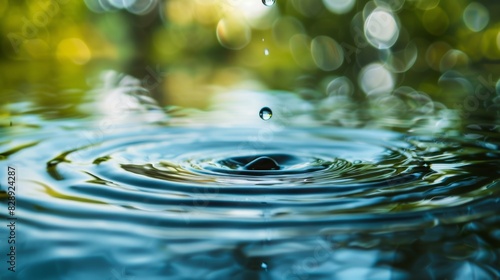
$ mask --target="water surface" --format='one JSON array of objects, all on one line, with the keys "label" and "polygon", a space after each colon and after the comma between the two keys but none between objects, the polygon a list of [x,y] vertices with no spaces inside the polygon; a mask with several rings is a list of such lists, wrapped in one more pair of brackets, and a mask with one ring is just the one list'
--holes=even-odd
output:
[{"label": "water surface", "polygon": [[346,128],[327,125],[321,122],[297,125],[290,121],[284,123],[277,117],[265,122],[259,119],[258,111],[251,113],[257,121],[247,125],[237,126],[214,120],[199,126],[198,120],[211,118],[196,116],[178,117],[154,110],[150,112],[131,112],[111,122],[102,116],[46,120],[39,114],[25,114],[13,118],[13,125],[2,126],[1,169],[14,165],[18,170],[17,214],[18,222],[18,278],[24,279],[199,279],[495,279],[499,277],[500,232],[498,215],[500,211],[500,134],[495,123],[472,126],[475,130],[448,129],[437,133],[415,127],[404,133],[385,127]]}]

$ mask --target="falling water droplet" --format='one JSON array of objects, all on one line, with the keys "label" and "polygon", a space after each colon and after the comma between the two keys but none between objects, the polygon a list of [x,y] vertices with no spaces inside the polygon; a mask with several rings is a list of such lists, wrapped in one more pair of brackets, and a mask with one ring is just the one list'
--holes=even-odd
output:
[{"label": "falling water droplet", "polygon": [[272,110],[268,107],[264,107],[260,110],[259,114],[260,118],[267,121],[267,120],[271,119],[272,115]]},{"label": "falling water droplet", "polygon": [[276,0],[262,0],[262,3],[266,6],[271,6],[275,4]]},{"label": "falling water droplet", "polygon": [[261,268],[265,270],[266,271],[267,271],[268,265],[264,262],[261,263]]},{"label": "falling water droplet", "polygon": [[264,51],[265,56],[268,56],[269,54],[269,50],[266,48]]}]

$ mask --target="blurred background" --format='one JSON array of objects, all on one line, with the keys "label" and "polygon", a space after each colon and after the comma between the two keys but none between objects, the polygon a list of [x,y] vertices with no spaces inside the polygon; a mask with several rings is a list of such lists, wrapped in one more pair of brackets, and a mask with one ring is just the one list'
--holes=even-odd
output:
[{"label": "blurred background", "polygon": [[[313,104],[317,114],[329,115],[335,109],[359,113],[355,118],[363,118],[363,110],[370,107],[398,117],[409,112],[422,114],[442,108],[453,110],[462,117],[498,118],[500,79],[500,3],[495,0],[470,1],[460,0],[284,0],[270,1],[252,0],[28,0],[24,1],[0,0],[1,33],[0,78],[2,105],[12,104],[28,98],[38,106],[55,108],[55,118],[81,114],[77,105],[84,101],[89,90],[99,87],[111,71],[117,75],[131,75],[162,106],[178,106],[205,109],[212,105],[216,94],[240,91],[288,91]],[[12,109],[2,106],[2,115],[12,114]],[[334,114],[327,118],[333,121],[345,115]]]},{"label": "blurred background", "polygon": [[[31,0],[0,0],[0,170],[16,167],[19,177],[18,206],[18,279],[187,279],[291,279],[499,279],[500,249],[500,152],[500,0]],[[262,107],[272,108],[272,120],[264,121],[258,115]],[[0,201],[11,203],[12,195],[5,182]]]}]

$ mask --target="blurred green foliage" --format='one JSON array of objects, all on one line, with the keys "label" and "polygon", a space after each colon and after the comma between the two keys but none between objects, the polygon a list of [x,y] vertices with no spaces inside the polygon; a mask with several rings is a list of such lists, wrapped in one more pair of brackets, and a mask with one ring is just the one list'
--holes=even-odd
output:
[{"label": "blurred green foliage", "polygon": [[[57,98],[41,95],[39,102],[61,105],[82,100],[79,94],[60,94],[69,90],[86,90],[95,86],[92,78],[108,68],[137,77],[164,105],[170,104],[203,107],[212,93],[237,89],[270,89],[289,90],[309,99],[320,99],[328,96],[328,83],[336,77],[347,77],[354,85],[353,96],[357,101],[364,101],[367,95],[360,82],[360,73],[368,64],[376,62],[390,68],[394,86],[409,86],[428,95],[450,107],[463,106],[463,100],[482,84],[485,90],[491,91],[499,77],[500,43],[500,3],[494,0],[473,2],[462,0],[395,0],[353,1],[353,7],[346,11],[334,10],[335,0],[279,0],[273,7],[265,7],[260,0],[126,0],[90,0],[80,1],[58,0],[28,0],[24,1],[0,0],[0,29],[2,33],[0,67],[3,103],[13,102],[24,94],[44,92],[57,93]],[[367,18],[378,9],[387,11],[395,20],[399,35],[395,44],[387,48],[379,48],[369,42],[366,27]],[[493,91],[487,98],[493,99],[497,93]]]}]

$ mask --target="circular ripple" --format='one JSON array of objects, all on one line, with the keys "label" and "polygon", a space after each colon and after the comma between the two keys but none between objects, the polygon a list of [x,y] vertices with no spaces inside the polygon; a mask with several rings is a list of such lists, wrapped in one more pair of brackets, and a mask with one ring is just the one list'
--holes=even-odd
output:
[{"label": "circular ripple", "polygon": [[[385,228],[389,225],[402,228],[428,226],[440,221],[451,221],[475,217],[470,213],[487,214],[487,208],[499,203],[491,194],[498,192],[498,182],[480,170],[499,170],[499,155],[497,146],[481,146],[456,140],[412,137],[384,131],[329,128],[291,129],[278,132],[268,141],[258,140],[258,131],[247,129],[198,128],[194,130],[185,128],[165,128],[155,127],[140,133],[129,131],[110,136],[99,144],[63,153],[49,162],[51,176],[60,180],[74,172],[88,174],[93,179],[71,185],[71,189],[81,197],[105,202],[114,205],[161,214],[160,220],[175,228],[207,226],[207,222],[222,228],[240,228],[244,225],[257,229],[263,227],[288,228],[298,235],[303,229],[297,225],[316,227],[322,230],[359,227],[368,229]],[[189,216],[189,225],[181,223],[179,213]],[[466,164],[462,163],[468,156],[477,159]],[[496,171],[495,178],[500,176]]]},{"label": "circular ripple", "polygon": [[[200,185],[218,187],[223,185],[228,187],[242,185],[264,185],[282,188],[291,187],[296,188],[312,182],[316,185],[343,186],[350,183],[361,184],[374,183],[404,175],[412,175],[430,172],[425,163],[408,149],[408,143],[402,142],[398,143],[378,140],[375,136],[397,136],[388,134],[363,135],[364,139],[337,136],[345,134],[349,135],[349,131],[335,129],[332,134],[327,133],[314,135],[314,131],[291,131],[281,134],[272,141],[245,141],[245,136],[251,136],[254,131],[234,131],[214,134],[206,136],[207,131],[185,133],[181,131],[167,130],[164,135],[143,137],[125,137],[104,142],[98,147],[89,147],[76,153],[71,153],[63,160],[81,166],[93,162],[89,172],[98,176],[102,175],[114,182],[128,183],[120,176],[116,172],[127,171],[129,176],[141,175],[150,179],[160,179],[168,190],[168,182],[182,182],[196,186]],[[307,137],[309,144],[299,139]],[[297,137],[297,141],[291,139]]]}]

